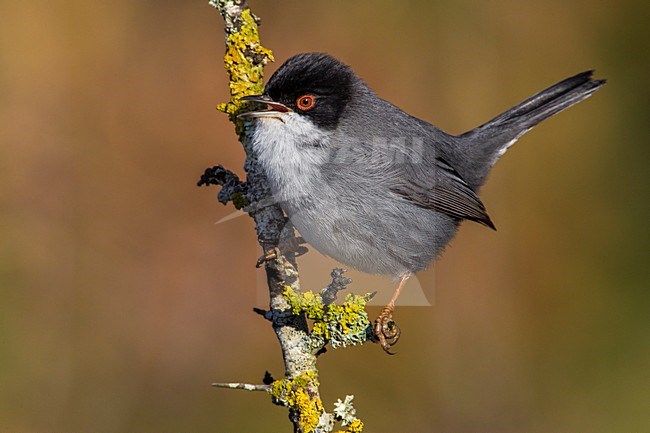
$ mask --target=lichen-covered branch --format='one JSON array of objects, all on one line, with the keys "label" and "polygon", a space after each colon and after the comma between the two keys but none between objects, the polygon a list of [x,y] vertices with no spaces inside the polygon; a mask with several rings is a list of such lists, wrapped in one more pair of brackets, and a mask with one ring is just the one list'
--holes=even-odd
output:
[{"label": "lichen-covered branch", "polygon": [[[246,0],[211,0],[210,4],[216,8],[224,19],[226,32],[224,64],[229,76],[230,102],[219,104],[217,109],[226,113],[234,124],[247,157],[245,165],[246,180],[242,181],[233,173],[220,165],[207,169],[199,181],[199,185],[218,185],[222,187],[218,198],[221,203],[233,202],[237,209],[243,209],[254,219],[259,242],[264,254],[260,262],[265,266],[270,297],[269,311],[255,310],[271,322],[281,347],[285,366],[285,376],[275,381],[267,374],[263,384],[231,383],[215,383],[214,387],[269,392],[274,403],[287,407],[295,432],[310,433],[324,433],[333,431],[337,422],[349,433],[362,431],[363,423],[356,417],[351,395],[337,402],[332,413],[326,411],[320,397],[318,372],[316,368],[317,357],[323,353],[328,342],[333,348],[361,344],[369,339],[371,326],[365,311],[365,305],[370,296],[347,296],[341,305],[335,305],[336,294],[350,283],[341,270],[333,270],[332,283],[319,294],[301,291],[295,256],[299,242],[278,204],[274,202],[265,176],[253,153],[250,132],[236,116],[247,108],[241,97],[263,92],[263,68],[272,59],[272,52],[261,45],[258,32],[259,19],[253,15]],[[307,320],[312,321],[311,331]]]}]

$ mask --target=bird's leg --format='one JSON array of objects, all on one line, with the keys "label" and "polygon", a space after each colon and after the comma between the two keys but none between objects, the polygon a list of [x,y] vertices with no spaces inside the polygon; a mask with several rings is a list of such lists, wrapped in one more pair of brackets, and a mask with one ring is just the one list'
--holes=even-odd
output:
[{"label": "bird's leg", "polygon": [[399,283],[389,302],[376,319],[374,323],[374,333],[384,351],[389,354],[396,354],[390,351],[390,348],[397,343],[401,334],[400,329],[394,321],[392,315],[397,300],[403,287],[404,287],[411,274],[405,274],[400,277]]},{"label": "bird's leg", "polygon": [[[280,242],[263,239],[258,239],[258,242],[262,245],[273,245],[271,246],[279,245],[280,250],[294,253],[296,257],[306,254],[308,251],[307,247],[302,245],[307,242],[300,236],[280,240]],[[266,253],[259,257],[256,263],[256,268],[260,268],[265,262],[276,259],[278,257],[274,248],[270,248]]]}]

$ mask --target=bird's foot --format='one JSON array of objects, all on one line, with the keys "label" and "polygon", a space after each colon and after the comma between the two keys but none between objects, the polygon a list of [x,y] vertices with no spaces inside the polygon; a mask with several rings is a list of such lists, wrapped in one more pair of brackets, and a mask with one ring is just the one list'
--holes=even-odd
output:
[{"label": "bird's foot", "polygon": [[[297,257],[304,255],[308,252],[308,248],[303,245],[307,243],[302,236],[292,236],[287,238],[283,238],[279,240],[271,240],[258,238],[258,243],[263,246],[268,245],[273,246],[278,248],[282,251],[286,253],[293,253]],[[258,261],[258,268],[265,262],[262,255]]]},{"label": "bird's foot", "polygon": [[400,329],[393,319],[392,315],[394,308],[392,305],[387,305],[382,311],[375,321],[374,324],[374,333],[383,350],[388,354],[393,355],[396,353],[390,350],[399,340],[401,333]]},{"label": "bird's foot", "polygon": [[270,248],[266,253],[259,257],[256,263],[256,268],[259,268],[267,262],[274,260],[278,258],[278,252],[276,248]]}]

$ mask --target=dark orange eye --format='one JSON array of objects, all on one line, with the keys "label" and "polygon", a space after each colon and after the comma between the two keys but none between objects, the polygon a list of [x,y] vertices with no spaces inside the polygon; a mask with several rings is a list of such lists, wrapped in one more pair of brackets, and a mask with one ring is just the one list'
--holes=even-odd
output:
[{"label": "dark orange eye", "polygon": [[296,102],[298,108],[304,111],[309,110],[315,105],[315,97],[312,95],[304,95],[300,97],[299,97]]}]

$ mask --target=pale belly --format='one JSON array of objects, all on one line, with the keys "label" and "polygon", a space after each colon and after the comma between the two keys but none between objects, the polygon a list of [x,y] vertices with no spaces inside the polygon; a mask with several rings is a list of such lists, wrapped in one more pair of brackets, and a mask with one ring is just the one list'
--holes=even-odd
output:
[{"label": "pale belly", "polygon": [[456,223],[447,216],[413,206],[408,208],[391,206],[386,202],[371,207],[375,212],[369,212],[341,200],[334,208],[328,208],[311,205],[299,207],[285,202],[284,209],[291,221],[306,241],[321,253],[331,257],[345,265],[366,273],[398,276],[419,271],[425,268],[444,247],[456,232]]}]

